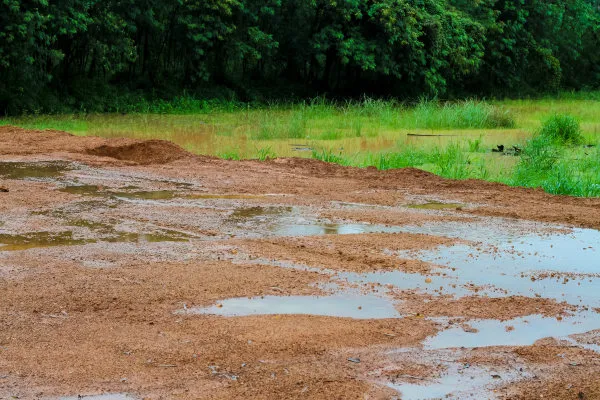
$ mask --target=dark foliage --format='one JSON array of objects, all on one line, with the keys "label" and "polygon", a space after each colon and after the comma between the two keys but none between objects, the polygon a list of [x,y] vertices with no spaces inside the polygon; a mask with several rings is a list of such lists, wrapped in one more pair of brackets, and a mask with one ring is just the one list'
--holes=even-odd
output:
[{"label": "dark foliage", "polygon": [[186,92],[197,98],[221,97],[249,101],[270,98],[300,97],[317,93],[351,97],[363,94],[415,98],[420,96],[511,95],[516,96],[552,92],[563,88],[590,89],[600,86],[600,8],[598,0],[118,0],[0,0],[0,113],[73,110],[96,111],[114,111],[116,103],[144,98],[171,98]]}]

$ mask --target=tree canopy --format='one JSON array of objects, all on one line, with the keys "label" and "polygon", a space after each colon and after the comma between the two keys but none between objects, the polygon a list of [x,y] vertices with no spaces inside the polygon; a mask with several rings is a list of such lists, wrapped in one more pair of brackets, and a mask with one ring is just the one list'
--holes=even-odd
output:
[{"label": "tree canopy", "polygon": [[[323,92],[337,96],[355,96],[363,94],[398,97],[492,95],[519,95],[550,92],[562,89],[591,89],[600,87],[600,4],[599,0],[63,0],[0,0],[0,113],[51,109],[54,103],[77,109],[83,103],[90,107],[90,96],[110,103],[112,97],[134,91],[156,96],[168,96],[185,91],[200,96],[214,96],[232,92],[242,100],[274,96],[300,96]],[[98,100],[96,109],[103,110],[106,104]]]}]

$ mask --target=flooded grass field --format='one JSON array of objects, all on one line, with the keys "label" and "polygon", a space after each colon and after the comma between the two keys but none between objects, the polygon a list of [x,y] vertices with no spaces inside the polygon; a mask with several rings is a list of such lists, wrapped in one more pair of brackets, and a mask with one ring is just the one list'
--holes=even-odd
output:
[{"label": "flooded grass field", "polygon": [[362,102],[336,105],[321,101],[303,104],[241,109],[230,111],[217,110],[190,114],[102,114],[41,116],[28,116],[1,121],[33,129],[60,129],[77,135],[96,136],[108,138],[128,137],[139,139],[162,139],[171,141],[194,153],[218,156],[233,156],[241,158],[258,158],[261,152],[278,157],[310,157],[312,149],[330,149],[348,156],[365,152],[393,152],[408,147],[423,148],[444,147],[450,143],[470,144],[490,150],[500,144],[507,146],[522,145],[539,126],[542,120],[553,114],[570,114],[579,119],[586,137],[591,141],[597,140],[600,133],[600,102],[591,100],[525,100],[487,103],[471,101],[447,106],[427,102],[416,106],[409,106],[377,100],[366,100]]},{"label": "flooded grass field", "polygon": [[[279,157],[293,157],[312,158],[344,165],[361,167],[374,166],[380,169],[415,167],[446,177],[456,179],[474,178],[521,186],[541,187],[550,193],[583,196],[600,196],[600,172],[597,161],[600,157],[600,101],[569,99],[490,102],[467,101],[452,103],[423,102],[410,106],[392,102],[368,99],[359,102],[336,104],[318,99],[308,103],[228,110],[218,109],[188,114],[103,114],[48,116],[28,116],[0,122],[31,128],[47,128],[64,130],[76,135],[110,138],[161,139],[172,141],[190,152],[233,160],[248,159],[264,160]],[[528,142],[536,135],[543,123],[555,115],[570,115],[580,124],[583,139],[579,146],[561,146],[553,157],[557,160],[553,173],[546,179],[519,172],[518,166]],[[525,169],[538,170],[538,165],[530,165]]]}]

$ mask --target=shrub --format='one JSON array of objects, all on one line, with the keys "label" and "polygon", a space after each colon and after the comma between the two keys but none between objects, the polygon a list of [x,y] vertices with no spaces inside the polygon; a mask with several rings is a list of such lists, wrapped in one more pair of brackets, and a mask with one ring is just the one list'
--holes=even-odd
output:
[{"label": "shrub", "polygon": [[556,114],[545,120],[538,134],[541,136],[549,139],[556,143],[563,144],[580,144],[584,141],[579,122],[573,116]]}]

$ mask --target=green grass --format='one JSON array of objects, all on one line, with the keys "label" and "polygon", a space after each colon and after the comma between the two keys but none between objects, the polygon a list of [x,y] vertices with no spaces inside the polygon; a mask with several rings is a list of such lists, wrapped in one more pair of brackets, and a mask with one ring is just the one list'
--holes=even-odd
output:
[{"label": "green grass", "polygon": [[559,114],[555,114],[547,119],[542,125],[542,126],[538,133],[539,136],[546,138],[552,142],[558,144],[581,144],[584,140],[579,122],[573,116],[566,114],[561,115]]},{"label": "green grass", "polygon": [[[413,104],[367,98],[357,101],[333,102],[321,97],[295,104],[277,103],[262,105],[204,101],[183,97],[170,102],[158,101],[139,102],[136,107],[118,108],[125,113],[105,114],[34,115],[1,119],[0,124],[11,124],[33,129],[60,129],[79,135],[96,135],[106,137],[160,138],[170,140],[193,152],[213,155],[232,160],[249,159],[266,160],[278,157],[303,156],[348,166],[366,167],[372,166],[382,170],[395,168],[416,167],[448,178],[459,179],[474,178],[506,183],[515,186],[538,187],[550,193],[600,197],[600,92],[587,94],[562,94],[556,98],[492,101],[465,100],[456,102],[422,101]],[[490,150],[500,144],[510,149],[514,144],[523,149],[519,157],[492,154]],[[294,148],[309,149],[299,154]]]},{"label": "green grass", "polygon": [[585,147],[581,146],[584,140],[579,124],[576,119],[569,115],[554,115],[545,120],[538,132],[526,145],[510,183],[515,186],[538,187],[549,193],[585,197],[600,197],[600,141],[593,147]]},{"label": "green grass", "polygon": [[261,148],[257,148],[256,153],[257,151],[257,159],[260,161],[264,161],[277,158],[277,154],[273,151],[271,147],[267,147]]},{"label": "green grass", "polygon": [[396,169],[401,168],[412,167],[424,169],[444,177],[454,179],[464,179],[474,176],[469,156],[459,144],[452,144],[446,147],[424,150],[408,147],[400,151],[394,152],[372,153],[358,154],[348,157],[340,153],[336,154],[330,150],[324,149],[313,152],[312,157],[319,160],[327,162],[335,163],[346,166],[367,167],[375,167],[381,170]]},{"label": "green grass", "polygon": [[470,100],[456,103],[448,103],[444,104],[433,102],[422,101],[413,108],[409,109],[399,123],[403,128],[418,128],[438,130],[445,129],[481,129],[512,128],[516,127],[516,121],[509,111],[500,106]]},{"label": "green grass", "polygon": [[241,160],[242,158],[239,149],[227,149],[217,154],[218,157],[227,160]]},{"label": "green grass", "polygon": [[592,147],[582,145],[581,129],[576,119],[568,115],[559,115],[548,118],[544,121],[534,137],[526,143],[519,157],[499,156],[505,159],[516,158],[516,165],[508,169],[494,165],[494,159],[482,157],[479,139],[464,144],[452,143],[446,146],[426,150],[408,146],[397,152],[365,153],[348,156],[325,149],[313,152],[312,157],[323,161],[336,163],[347,166],[365,167],[372,166],[382,170],[411,167],[420,168],[450,179],[481,179],[499,182],[514,186],[540,188],[549,193],[554,194],[584,197],[600,197],[600,137]]}]

